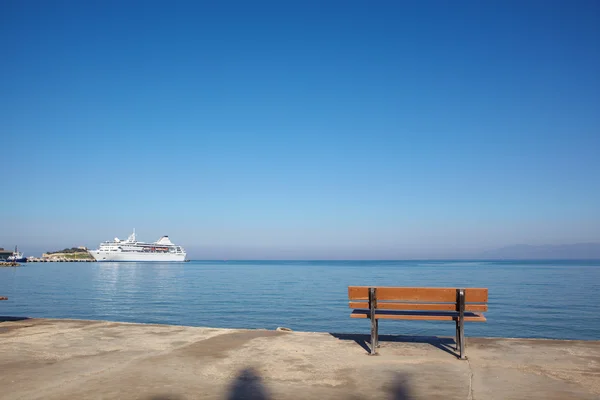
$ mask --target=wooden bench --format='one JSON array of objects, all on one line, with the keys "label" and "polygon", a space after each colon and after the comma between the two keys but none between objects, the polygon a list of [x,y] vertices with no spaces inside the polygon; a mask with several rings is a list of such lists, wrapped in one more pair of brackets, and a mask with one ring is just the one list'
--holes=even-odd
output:
[{"label": "wooden bench", "polygon": [[488,310],[488,288],[429,288],[407,287],[382,287],[348,286],[349,307],[353,309],[350,318],[369,318],[371,322],[371,340],[370,355],[377,354],[378,340],[378,327],[380,319],[413,320],[456,321],[456,350],[460,352],[460,359],[465,359],[464,322],[483,322],[487,319],[480,313]]}]

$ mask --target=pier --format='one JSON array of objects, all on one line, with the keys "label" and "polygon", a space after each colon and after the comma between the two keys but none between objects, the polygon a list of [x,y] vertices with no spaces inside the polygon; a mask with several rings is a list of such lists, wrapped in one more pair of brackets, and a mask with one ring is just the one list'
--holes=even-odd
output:
[{"label": "pier", "polygon": [[35,262],[33,263],[40,262],[96,262],[96,260],[92,259],[83,259],[63,258],[59,257],[55,258],[41,258],[29,257],[26,262]]},{"label": "pier", "polygon": [[453,338],[432,337],[382,336],[380,356],[368,356],[364,345],[367,335],[227,329],[72,320],[0,318],[0,397],[5,400],[22,399],[140,399],[144,400],[233,399],[273,400],[278,399],[383,399],[404,400],[427,399],[599,399],[600,392],[600,341],[581,341],[491,338],[467,338],[468,360],[460,361],[452,354]]}]

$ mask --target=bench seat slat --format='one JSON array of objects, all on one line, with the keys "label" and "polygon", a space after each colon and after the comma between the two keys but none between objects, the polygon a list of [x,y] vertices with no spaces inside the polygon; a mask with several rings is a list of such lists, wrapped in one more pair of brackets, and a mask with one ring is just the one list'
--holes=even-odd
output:
[{"label": "bench seat slat", "polygon": [[[457,313],[453,313],[416,311],[380,311],[378,310],[375,315],[376,319],[416,320],[427,320],[452,321],[457,319]],[[485,322],[486,318],[480,314],[469,312],[465,312],[465,322]],[[369,310],[354,310],[351,314],[351,318],[369,318]]]},{"label": "bench seat slat", "polygon": [[[384,302],[377,302],[377,309],[390,310],[418,310],[441,311],[456,311],[456,303],[443,304],[439,303],[435,304],[429,303],[406,303],[392,302],[388,303]],[[488,307],[487,304],[465,304],[465,311],[482,312],[488,311]],[[359,302],[351,301],[349,303],[349,307],[355,309],[368,309],[369,305],[368,302]]]},{"label": "bench seat slat", "polygon": [[7,299],[9,298],[5,297],[0,296],[0,300],[9,300]]},{"label": "bench seat slat", "polygon": [[[456,301],[456,288],[430,288],[408,287],[377,287],[377,300],[415,301],[432,302],[452,302]],[[465,291],[465,302],[477,302],[484,303],[488,301],[488,289],[484,288],[467,288]],[[348,293],[349,300],[368,300],[369,286],[348,286]]]}]

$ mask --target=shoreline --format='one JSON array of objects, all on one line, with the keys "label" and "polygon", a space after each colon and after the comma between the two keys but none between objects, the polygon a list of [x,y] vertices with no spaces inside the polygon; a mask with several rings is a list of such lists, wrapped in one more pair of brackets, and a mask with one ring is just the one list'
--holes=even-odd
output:
[{"label": "shoreline", "polygon": [[[114,320],[91,319],[81,318],[55,318],[39,317],[17,316],[3,316],[0,311],[0,323],[5,322],[23,321],[27,320],[32,321],[38,320],[51,321],[79,322],[94,323],[112,323],[126,325],[133,325],[163,327],[176,327],[198,329],[234,331],[276,331],[280,328],[284,328],[279,331],[284,332],[306,334],[322,334],[359,335],[368,335],[368,326],[360,332],[337,332],[317,331],[297,330],[287,327],[282,326],[274,329],[264,328],[224,327],[218,327],[193,325],[145,322],[133,322]],[[466,336],[466,339],[481,339],[498,340],[496,339],[525,341],[529,340],[538,341],[554,341],[577,342],[600,342],[600,338],[596,339],[579,339],[559,338],[537,337],[519,337],[497,336]],[[392,336],[406,338],[435,338],[437,337],[453,339],[453,336],[410,335],[403,335],[399,333],[394,335],[386,334],[380,336],[387,337]]]}]

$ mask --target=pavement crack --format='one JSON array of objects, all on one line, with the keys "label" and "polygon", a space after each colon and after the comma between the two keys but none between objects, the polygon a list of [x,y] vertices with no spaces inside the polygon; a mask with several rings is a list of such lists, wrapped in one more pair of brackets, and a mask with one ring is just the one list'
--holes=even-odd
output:
[{"label": "pavement crack", "polygon": [[473,391],[473,371],[469,360],[467,358],[467,363],[469,367],[470,376],[469,379],[469,391],[467,400],[474,400]]}]

